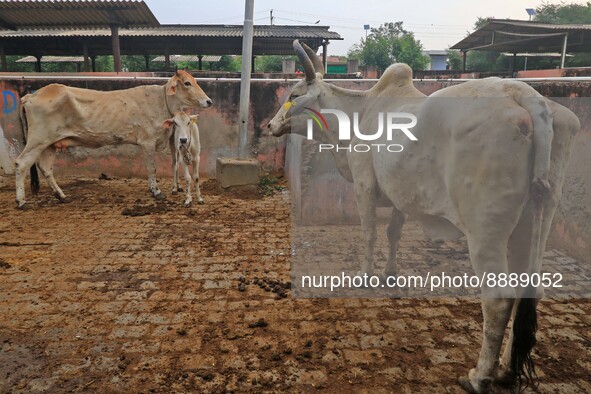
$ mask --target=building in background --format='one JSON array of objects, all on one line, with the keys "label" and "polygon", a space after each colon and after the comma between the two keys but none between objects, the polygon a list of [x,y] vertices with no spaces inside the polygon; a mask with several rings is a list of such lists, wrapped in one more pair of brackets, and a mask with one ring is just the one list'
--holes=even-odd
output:
[{"label": "building in background", "polygon": [[430,58],[430,62],[427,66],[426,70],[447,70],[448,68],[447,54],[447,50],[427,50],[422,53]]}]

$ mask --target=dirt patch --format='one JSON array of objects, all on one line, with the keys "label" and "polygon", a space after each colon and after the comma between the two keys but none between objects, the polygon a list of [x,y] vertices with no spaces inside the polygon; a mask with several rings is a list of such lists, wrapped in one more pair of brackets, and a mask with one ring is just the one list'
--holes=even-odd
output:
[{"label": "dirt patch", "polygon": [[135,205],[130,208],[126,208],[122,210],[121,214],[125,216],[133,216],[131,217],[143,216],[153,214],[164,213],[169,210],[165,202],[160,204],[144,205]]},{"label": "dirt patch", "polygon": [[[482,314],[479,298],[399,299],[373,298],[294,299],[291,279],[292,248],[289,194],[277,189],[270,195],[252,194],[247,196],[214,192],[211,181],[204,182],[203,195],[207,204],[184,208],[182,193],[157,203],[148,193],[144,179],[114,179],[106,183],[95,179],[58,179],[72,203],[60,205],[47,190],[31,201],[33,209],[25,212],[14,210],[13,179],[0,180],[0,238],[6,245],[0,248],[0,392],[21,393],[111,392],[158,393],[187,392],[430,392],[463,393],[456,380],[475,366],[482,337]],[[587,393],[591,372],[590,301],[583,299],[547,299],[540,302],[538,343],[534,355],[540,377],[540,392]],[[408,222],[400,244],[400,262],[408,269],[418,262],[467,263],[464,243],[431,244],[423,238],[416,224]],[[567,264],[570,258],[560,251],[548,250],[547,258]],[[353,243],[340,254],[351,254],[351,266],[362,247]],[[172,190],[170,179],[159,182],[162,190]],[[146,215],[121,215],[126,210]],[[336,254],[327,249],[325,261]],[[387,256],[375,256],[382,265]]]}]

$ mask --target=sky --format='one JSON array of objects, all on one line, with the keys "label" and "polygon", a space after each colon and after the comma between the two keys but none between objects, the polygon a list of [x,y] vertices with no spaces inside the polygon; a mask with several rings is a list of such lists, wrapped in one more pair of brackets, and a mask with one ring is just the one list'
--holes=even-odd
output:
[{"label": "sky", "polygon": [[[330,30],[339,33],[345,40],[331,42],[328,48],[328,55],[346,55],[349,48],[366,35],[363,25],[368,24],[372,27],[377,27],[385,22],[403,21],[404,28],[415,33],[415,37],[421,41],[425,50],[446,49],[461,40],[471,30],[478,17],[506,18],[528,20],[527,8],[536,8],[542,4],[542,0],[498,0],[494,1],[454,0],[443,2],[439,0],[410,1],[364,0],[342,0],[336,1],[302,0],[291,2],[264,0],[254,0],[254,24],[269,24],[271,8],[275,17],[274,24],[297,25],[313,24],[319,20],[319,25],[330,26]],[[245,4],[244,0],[144,0],[161,24],[243,24]],[[585,4],[586,0],[565,2]],[[550,0],[549,3],[559,3],[559,0]]]}]

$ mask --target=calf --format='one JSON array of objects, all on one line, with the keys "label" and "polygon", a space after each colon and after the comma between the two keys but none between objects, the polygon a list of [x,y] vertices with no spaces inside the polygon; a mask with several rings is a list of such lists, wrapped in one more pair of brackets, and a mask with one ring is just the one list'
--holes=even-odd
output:
[{"label": "calf", "polygon": [[157,185],[155,171],[154,153],[164,147],[169,136],[161,129],[161,121],[184,107],[210,107],[213,103],[190,74],[179,69],[164,86],[154,85],[140,86],[128,89],[112,91],[99,91],[54,84],[48,85],[31,94],[24,96],[21,101],[21,120],[26,146],[16,160],[16,200],[19,208],[24,209],[26,205],[24,183],[27,170],[31,170],[32,191],[35,195],[38,190],[37,166],[46,178],[56,197],[61,201],[65,200],[66,196],[56,183],[53,174],[53,166],[56,150],[74,146],[93,148],[112,145],[131,144],[140,146],[144,154],[148,174],[149,188],[154,197],[158,199],[164,198]]},{"label": "calf", "polygon": [[[199,181],[199,173],[200,151],[199,129],[197,123],[198,115],[189,115],[181,111],[177,111],[172,118],[164,121],[163,126],[168,129],[172,128],[173,132],[170,141],[170,147],[172,156],[173,178],[173,186],[172,195],[184,190],[178,186],[178,178],[179,162],[182,163],[186,185],[186,193],[185,206],[188,207],[192,205],[192,193],[193,181],[195,184],[197,203],[202,205],[204,201],[200,194]],[[189,170],[189,166],[192,166],[192,177]]]}]

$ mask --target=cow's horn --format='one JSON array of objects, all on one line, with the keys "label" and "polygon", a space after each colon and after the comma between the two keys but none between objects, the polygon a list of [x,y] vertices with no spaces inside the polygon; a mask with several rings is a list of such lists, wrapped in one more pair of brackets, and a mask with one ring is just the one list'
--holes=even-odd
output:
[{"label": "cow's horn", "polygon": [[304,68],[306,77],[306,81],[310,82],[314,80],[316,77],[314,66],[310,58],[298,40],[296,39],[293,43],[293,47],[300,62]]},{"label": "cow's horn", "polygon": [[316,73],[320,73],[321,77],[324,77],[324,66],[322,62],[316,53],[308,46],[304,43],[303,42],[302,46],[310,59],[312,62]]}]

